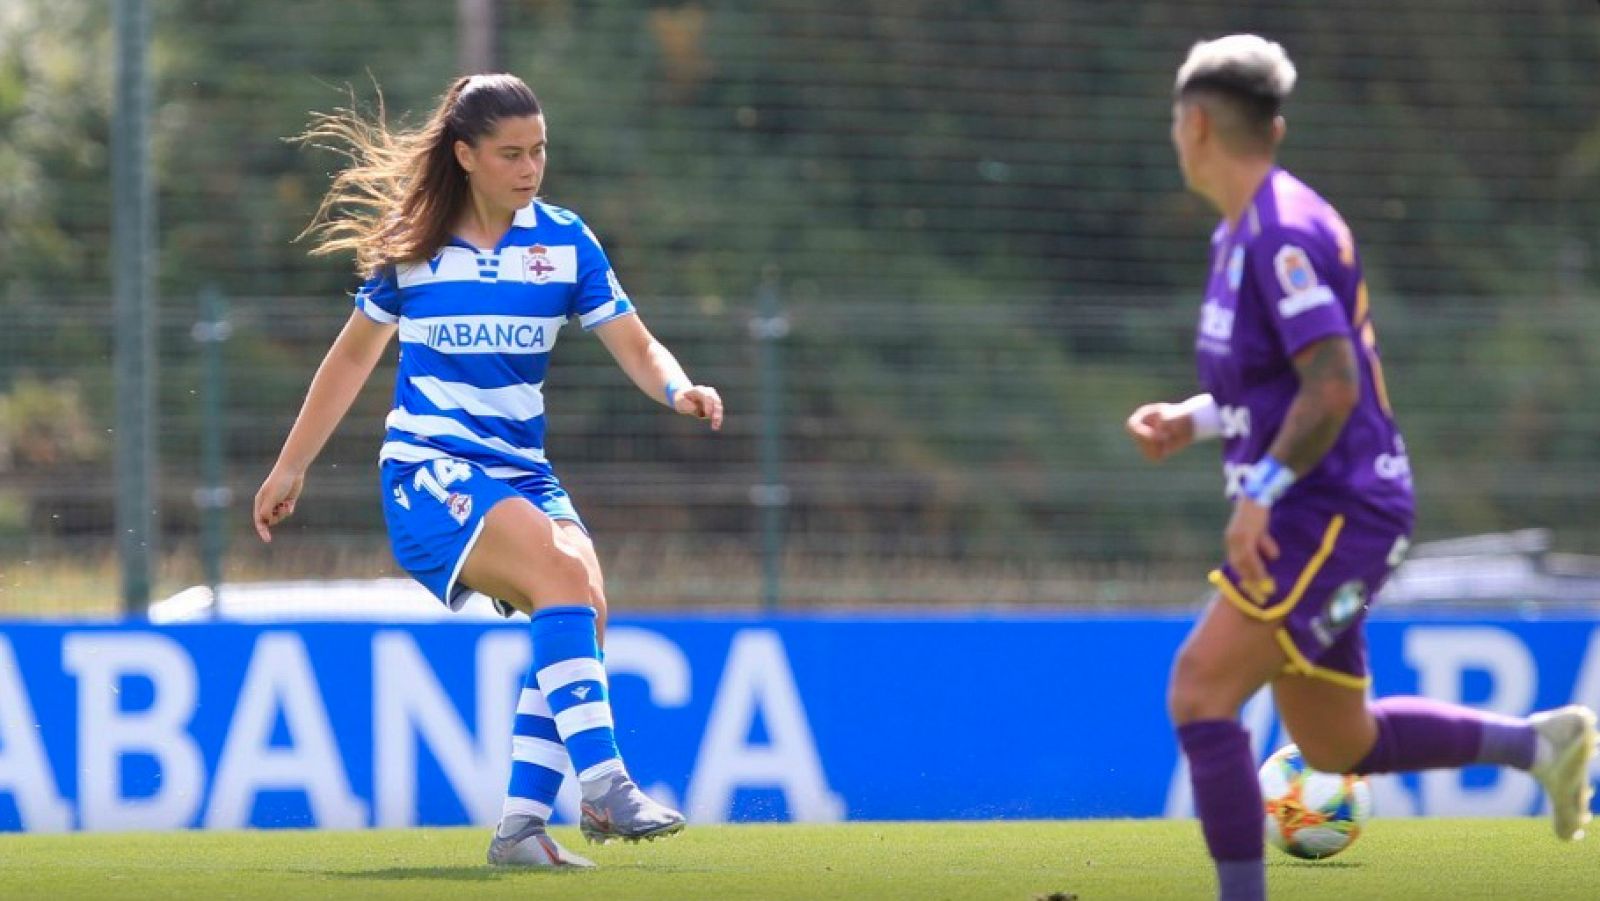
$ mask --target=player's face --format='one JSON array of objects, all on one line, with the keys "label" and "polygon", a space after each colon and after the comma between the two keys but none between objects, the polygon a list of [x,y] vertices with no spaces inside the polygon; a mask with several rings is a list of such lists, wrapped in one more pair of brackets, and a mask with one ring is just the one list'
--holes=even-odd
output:
[{"label": "player's face", "polygon": [[494,207],[504,210],[519,210],[534,198],[541,184],[546,162],[546,138],[545,123],[542,116],[503,118],[473,146],[457,141],[457,158],[468,172],[474,194]]}]

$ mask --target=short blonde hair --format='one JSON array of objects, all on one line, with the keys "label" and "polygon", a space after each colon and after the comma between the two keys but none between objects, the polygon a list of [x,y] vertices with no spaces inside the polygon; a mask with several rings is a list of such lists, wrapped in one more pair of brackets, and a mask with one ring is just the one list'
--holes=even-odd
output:
[{"label": "short blonde hair", "polygon": [[1187,91],[1206,88],[1271,100],[1280,105],[1292,92],[1297,79],[1297,71],[1284,48],[1279,44],[1253,34],[1236,34],[1194,44],[1178,72],[1175,84],[1175,95],[1180,97]]},{"label": "short blonde hair", "polygon": [[1174,96],[1177,101],[1204,99],[1215,111],[1222,106],[1229,122],[1226,128],[1236,146],[1253,151],[1272,148],[1276,141],[1274,123],[1297,80],[1297,72],[1282,45],[1253,34],[1237,34],[1195,44],[1178,71],[1174,86]]}]

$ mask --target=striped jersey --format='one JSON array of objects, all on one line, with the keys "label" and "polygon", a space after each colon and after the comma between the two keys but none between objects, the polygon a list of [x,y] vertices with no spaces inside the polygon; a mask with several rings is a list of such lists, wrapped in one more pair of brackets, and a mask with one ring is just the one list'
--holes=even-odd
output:
[{"label": "striped jersey", "polygon": [[511,228],[494,249],[479,249],[454,236],[431,260],[388,266],[366,282],[353,298],[356,308],[376,322],[399,325],[400,357],[393,408],[388,416],[380,461],[415,462],[449,456],[475,462],[494,478],[551,473],[544,451],[545,418],[542,385],[558,331],[570,319],[577,319],[586,331],[634,310],[596,237],[575,213],[537,200],[516,213]]}]

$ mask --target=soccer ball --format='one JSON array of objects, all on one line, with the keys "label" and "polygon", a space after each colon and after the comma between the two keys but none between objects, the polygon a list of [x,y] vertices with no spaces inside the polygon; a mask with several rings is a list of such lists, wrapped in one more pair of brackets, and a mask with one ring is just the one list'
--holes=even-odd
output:
[{"label": "soccer ball", "polygon": [[1265,761],[1259,772],[1259,780],[1265,802],[1265,837],[1271,845],[1299,859],[1321,859],[1339,853],[1355,841],[1371,813],[1371,791],[1367,780],[1362,776],[1326,774],[1309,768],[1295,745],[1291,744],[1280,749]]}]

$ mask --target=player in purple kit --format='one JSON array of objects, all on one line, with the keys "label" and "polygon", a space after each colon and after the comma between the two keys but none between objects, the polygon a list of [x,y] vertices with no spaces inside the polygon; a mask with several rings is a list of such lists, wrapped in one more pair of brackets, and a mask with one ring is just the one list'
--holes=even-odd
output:
[{"label": "player in purple kit", "polygon": [[1350,231],[1330,204],[1274,162],[1286,126],[1278,113],[1297,75],[1282,47],[1251,34],[1197,43],[1176,75],[1172,138],[1187,185],[1220,212],[1196,345],[1200,380],[1206,392],[1181,403],[1143,405],[1128,419],[1127,428],[1143,455],[1157,462],[1201,439],[1221,437],[1227,495],[1234,507],[1224,535],[1227,562],[1209,576],[1217,592],[1178,653],[1169,686],[1169,708],[1191,773],[1195,802],[1224,900],[1264,898],[1263,803],[1247,732],[1236,719],[1242,703],[1270,683],[1280,716],[1311,767],[1328,772],[1380,773],[1495,763],[1532,772],[1548,793],[1557,837],[1576,840],[1590,818],[1588,766],[1596,748],[1595,714],[1578,705],[1515,719],[1417,697],[1369,699],[1363,622],[1372,597],[1405,553],[1414,519],[1410,465],[1389,405],[1361,266]]}]

